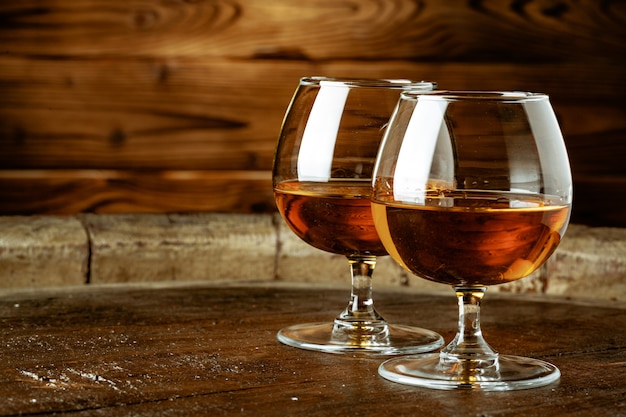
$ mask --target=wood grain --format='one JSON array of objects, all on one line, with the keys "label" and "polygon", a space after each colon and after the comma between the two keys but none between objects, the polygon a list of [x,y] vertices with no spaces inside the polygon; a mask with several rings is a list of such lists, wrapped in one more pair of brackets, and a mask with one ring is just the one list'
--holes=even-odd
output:
[{"label": "wood grain", "polygon": [[[623,146],[620,139],[626,130],[626,110],[616,104],[615,86],[621,82],[623,69],[610,67],[603,70],[601,80],[595,84],[592,98],[584,88],[571,88],[598,74],[596,70],[574,64],[563,69],[554,65],[521,65],[513,67],[507,64],[432,64],[381,62],[358,65],[355,61],[314,66],[308,63],[288,63],[281,65],[271,61],[234,63],[223,60],[187,60],[167,65],[129,58],[115,78],[109,75],[122,63],[118,60],[46,61],[16,58],[4,60],[6,65],[0,68],[0,79],[7,80],[0,106],[0,167],[9,168],[215,169],[271,169],[273,153],[283,116],[301,75],[314,72],[365,77],[401,77],[436,80],[440,88],[461,89],[523,89],[549,91],[567,140],[597,144],[597,139],[614,142],[595,151],[618,157],[610,147]],[[169,72],[166,80],[160,80],[155,74],[161,70]],[[560,74],[564,76],[551,81],[547,74]],[[613,167],[614,163],[603,161],[600,167]],[[589,159],[589,144],[581,156]],[[237,78],[228,79],[233,73],[240,74]]]},{"label": "wood grain", "polygon": [[[538,90],[549,94],[560,121],[571,158],[579,209],[574,208],[574,221],[593,225],[626,226],[626,215],[615,208],[622,203],[626,170],[621,160],[626,150],[626,107],[621,103],[626,93],[622,72],[626,61],[626,3],[619,1],[460,1],[365,0],[357,2],[312,0],[304,6],[296,0],[132,1],[77,0],[69,3],[58,0],[28,1],[0,3],[0,214],[138,211],[261,211],[273,208],[265,182],[243,178],[241,172],[252,171],[268,176],[282,118],[301,75],[315,75],[427,79],[437,81],[441,89]],[[150,182],[165,172],[181,171],[176,181]],[[219,171],[225,181],[202,184],[201,176],[214,181]],[[596,197],[609,191],[618,201]],[[97,181],[87,171],[105,171]]]},{"label": "wood grain", "polygon": [[[81,416],[99,415],[142,416],[232,415],[255,416],[305,415],[310,416],[349,415],[516,416],[621,416],[626,411],[623,369],[626,358],[626,336],[614,329],[626,327],[626,316],[619,306],[567,304],[558,300],[535,301],[521,297],[486,297],[483,312],[483,329],[487,339],[499,352],[536,357],[555,363],[563,373],[560,382],[543,388],[513,392],[451,392],[416,388],[385,381],[377,375],[377,365],[385,358],[367,358],[317,353],[283,346],[276,339],[276,330],[290,324],[331,319],[347,302],[348,294],[342,290],[287,287],[270,284],[238,286],[200,285],[156,288],[133,286],[95,287],[5,294],[0,297],[0,309],[4,330],[0,336],[4,348],[0,379],[0,415],[49,415],[66,412]],[[378,292],[378,309],[391,321],[431,328],[450,340],[456,324],[456,304],[451,290],[449,297],[405,292]]]},{"label": "wood grain", "polygon": [[25,170],[21,171],[0,171],[0,205],[4,214],[33,214],[45,212],[68,214],[84,212],[103,213],[122,213],[126,212],[155,213],[198,212],[202,211],[244,213],[258,213],[275,211],[270,172],[256,171],[143,171],[55,170]]},{"label": "wood grain", "polygon": [[488,0],[462,1],[364,0],[360,2],[311,0],[303,7],[298,1],[282,0],[268,2],[263,0],[165,1],[136,0],[131,2],[99,0],[79,0],[69,3],[58,0],[37,1],[27,0],[17,3],[6,3],[1,6],[2,26],[0,41],[8,53],[42,56],[153,56],[176,57],[208,56],[244,59],[257,58],[292,58],[316,61],[342,59],[379,60],[383,58],[443,61],[503,61],[524,62],[536,60],[557,62],[580,59],[583,52],[596,59],[619,61],[624,58],[616,54],[616,49],[623,49],[624,25],[626,7],[622,1],[506,1]]}]

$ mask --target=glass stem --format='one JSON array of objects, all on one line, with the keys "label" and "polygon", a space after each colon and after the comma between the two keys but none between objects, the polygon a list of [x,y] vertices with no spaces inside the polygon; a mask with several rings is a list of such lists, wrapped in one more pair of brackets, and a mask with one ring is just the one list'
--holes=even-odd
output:
[{"label": "glass stem", "polygon": [[375,311],[372,295],[372,276],[376,263],[376,256],[370,256],[354,255],[347,258],[351,268],[352,278],[352,289],[350,302],[345,310],[335,318],[331,339],[335,343],[359,346],[389,346],[389,327],[386,321]]},{"label": "glass stem", "polygon": [[477,373],[482,375],[486,373],[498,371],[498,353],[487,343],[483,337],[480,324],[480,311],[481,303],[486,291],[487,287],[454,287],[458,300],[459,314],[458,331],[453,341],[442,350],[440,355],[441,359],[440,365],[455,373],[459,372],[466,373]]},{"label": "glass stem", "polygon": [[365,322],[369,324],[385,321],[375,310],[372,295],[372,277],[376,264],[376,256],[350,255],[347,259],[351,269],[352,288],[350,301],[346,309],[337,317],[336,321],[361,322]]}]

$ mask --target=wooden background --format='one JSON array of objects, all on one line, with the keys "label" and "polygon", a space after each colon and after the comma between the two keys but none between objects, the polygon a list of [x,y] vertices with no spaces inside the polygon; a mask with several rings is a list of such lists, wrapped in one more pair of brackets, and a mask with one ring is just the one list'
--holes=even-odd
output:
[{"label": "wooden background", "polygon": [[53,0],[0,1],[0,214],[103,212],[274,212],[270,171],[275,143],[283,115],[300,76],[311,75],[414,78],[438,81],[440,88],[459,89],[532,90],[550,94],[569,148],[575,183],[574,222],[597,226],[626,226],[626,125],[624,68],[626,63],[626,1],[594,0]]}]

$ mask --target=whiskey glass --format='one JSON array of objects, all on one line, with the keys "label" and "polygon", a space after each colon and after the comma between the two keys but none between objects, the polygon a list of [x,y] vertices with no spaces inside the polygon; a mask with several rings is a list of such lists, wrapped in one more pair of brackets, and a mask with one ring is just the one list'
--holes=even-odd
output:
[{"label": "whiskey glass", "polygon": [[434,83],[403,80],[363,79],[344,79],[321,77],[307,77],[301,79],[285,115],[276,149],[273,168],[273,184],[276,203],[280,213],[291,230],[309,245],[324,251],[346,256],[351,273],[352,290],[348,306],[334,319],[327,322],[298,324],[281,329],[277,336],[279,341],[293,347],[323,352],[344,354],[389,355],[421,352],[436,349],[443,345],[443,337],[429,330],[401,325],[390,325],[374,308],[372,293],[372,276],[378,256],[388,255],[374,228],[370,202],[373,167],[382,136],[401,91],[411,89],[426,91],[434,87]]},{"label": "whiskey glass", "polygon": [[558,246],[568,224],[572,199],[572,182],[568,158],[563,138],[548,96],[536,93],[435,91],[431,93],[403,93],[395,110],[381,145],[374,173],[372,207],[376,229],[388,253],[407,270],[424,279],[452,286],[457,296],[459,309],[458,332],[452,341],[440,352],[389,359],[380,365],[379,374],[386,379],[405,384],[438,389],[476,389],[492,391],[524,389],[547,385],[559,379],[560,371],[554,365],[537,359],[499,354],[485,341],[480,328],[480,305],[488,286],[510,282],[527,276],[543,264]]}]

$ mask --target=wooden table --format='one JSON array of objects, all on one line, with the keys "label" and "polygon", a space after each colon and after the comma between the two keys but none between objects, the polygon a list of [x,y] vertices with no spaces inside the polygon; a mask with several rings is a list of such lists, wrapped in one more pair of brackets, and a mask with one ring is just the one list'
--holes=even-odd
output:
[{"label": "wooden table", "polygon": [[[279,344],[276,339],[277,330],[289,324],[330,319],[347,304],[348,290],[274,284],[224,285],[195,285],[183,286],[126,286],[71,288],[5,294],[0,297],[1,336],[0,381],[0,415],[49,415],[69,411],[74,416],[196,416],[388,416],[420,415],[429,416],[626,416],[626,310],[621,306],[605,306],[489,294],[484,303],[482,326],[487,339],[500,352],[544,358],[557,365],[563,373],[560,382],[543,388],[512,392],[439,391],[405,386],[387,381],[376,375],[381,358],[365,358],[304,351]],[[391,321],[436,329],[449,341],[456,323],[455,296],[380,291],[376,294],[378,309]]]}]

